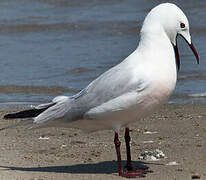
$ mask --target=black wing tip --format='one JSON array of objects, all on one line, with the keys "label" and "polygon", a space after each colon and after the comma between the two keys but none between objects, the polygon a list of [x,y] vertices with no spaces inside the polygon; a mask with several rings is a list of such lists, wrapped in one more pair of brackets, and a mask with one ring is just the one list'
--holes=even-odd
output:
[{"label": "black wing tip", "polygon": [[11,119],[12,118],[12,114],[6,114],[6,116],[5,114],[3,118],[6,119]]},{"label": "black wing tip", "polygon": [[19,115],[16,113],[12,113],[4,115],[4,117],[2,118],[7,119],[13,119],[22,118],[17,116]]},{"label": "black wing tip", "polygon": [[29,110],[25,110],[18,112],[10,113],[5,115],[4,118],[5,119],[11,119],[26,118],[31,118],[36,116],[42,112],[42,110],[30,109]]},{"label": "black wing tip", "polygon": [[32,118],[36,117],[40,114],[46,110],[50,107],[56,104],[57,103],[53,103],[47,107],[40,109],[35,109],[37,108],[25,110],[17,112],[11,113],[4,115],[4,119],[10,119],[25,118]]},{"label": "black wing tip", "polygon": [[5,119],[13,119],[18,118],[17,113],[11,113],[4,115],[3,119],[4,118]]},{"label": "black wing tip", "polygon": [[10,119],[25,118],[33,118],[37,116],[46,110],[48,107],[47,108],[39,109],[33,109],[25,110],[18,112],[6,114],[4,117],[4,119]]}]

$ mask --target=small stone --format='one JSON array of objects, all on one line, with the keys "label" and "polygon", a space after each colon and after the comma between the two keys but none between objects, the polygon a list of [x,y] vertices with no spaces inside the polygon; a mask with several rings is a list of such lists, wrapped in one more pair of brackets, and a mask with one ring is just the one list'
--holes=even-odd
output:
[{"label": "small stone", "polygon": [[152,132],[150,131],[146,131],[142,133],[145,134],[155,134],[159,132],[156,131]]},{"label": "small stone", "polygon": [[182,168],[179,168],[175,170],[178,171],[182,172],[184,170]]},{"label": "small stone", "polygon": [[175,161],[173,161],[168,163],[165,165],[173,166],[180,165]]},{"label": "small stone", "polygon": [[146,144],[150,143],[154,143],[155,142],[151,140],[149,141],[143,141],[142,143]]},{"label": "small stone", "polygon": [[49,140],[49,137],[41,136],[37,139],[42,140]]},{"label": "small stone", "polygon": [[61,148],[63,148],[67,146],[68,145],[62,144]]},{"label": "small stone", "polygon": [[192,177],[192,179],[200,179],[201,175],[200,177],[200,174],[193,174]]}]

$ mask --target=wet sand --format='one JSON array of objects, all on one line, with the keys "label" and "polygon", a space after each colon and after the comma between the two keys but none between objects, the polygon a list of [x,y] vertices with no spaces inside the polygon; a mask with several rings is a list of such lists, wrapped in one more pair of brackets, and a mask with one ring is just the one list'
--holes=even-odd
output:
[{"label": "wet sand", "polygon": [[[60,180],[71,179],[120,179],[117,173],[116,162],[116,156],[113,141],[113,131],[104,131],[87,134],[79,130],[58,128],[50,128],[34,130],[23,130],[19,126],[18,128],[5,130],[0,132],[0,180],[47,180],[56,179]],[[197,174],[202,179],[206,179],[206,122],[205,117],[206,111],[206,104],[171,104],[163,106],[160,110],[148,118],[143,119],[131,125],[131,133],[132,141],[131,143],[133,164],[136,166],[146,166],[155,172],[146,175],[145,180],[187,180],[192,179],[192,176]],[[158,148],[163,151],[168,158],[151,162],[138,160],[138,155],[146,150],[153,150]],[[0,128],[13,124],[17,122],[0,119]],[[126,157],[125,150],[125,144],[123,140],[123,128],[121,132],[122,150],[122,158],[124,161]],[[16,109],[0,109],[0,115],[2,118],[4,114],[15,110]],[[180,165],[174,166],[164,165],[175,160]],[[145,131],[156,131],[159,133],[153,134],[144,134]],[[39,139],[40,135],[42,137],[49,137],[49,139]],[[154,141],[154,143],[143,143],[143,141]]]}]

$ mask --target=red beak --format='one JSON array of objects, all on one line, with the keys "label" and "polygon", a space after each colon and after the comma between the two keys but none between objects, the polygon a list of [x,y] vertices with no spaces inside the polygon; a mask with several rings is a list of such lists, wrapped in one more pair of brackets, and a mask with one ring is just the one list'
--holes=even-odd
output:
[{"label": "red beak", "polygon": [[[174,47],[175,57],[176,57],[176,61],[178,72],[180,69],[180,60],[178,48],[177,44],[177,40],[176,43],[176,45],[172,47]],[[181,35],[183,38],[187,43],[193,52],[196,58],[197,62],[198,65],[199,63],[199,57],[197,52],[192,42],[191,44]]]}]

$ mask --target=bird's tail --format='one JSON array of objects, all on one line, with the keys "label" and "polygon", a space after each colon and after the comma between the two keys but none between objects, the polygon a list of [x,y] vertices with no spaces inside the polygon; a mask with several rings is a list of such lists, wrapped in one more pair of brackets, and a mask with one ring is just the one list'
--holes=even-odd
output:
[{"label": "bird's tail", "polygon": [[37,109],[37,108],[26,110],[21,111],[7,114],[4,117],[4,119],[13,119],[22,118],[20,119],[28,118],[32,118],[36,117],[50,107],[56,104],[54,103],[52,103],[47,106],[43,108]]},{"label": "bird's tail", "polygon": [[[19,123],[2,128],[0,128],[0,132],[2,130],[13,128],[20,126],[25,126],[25,125],[29,126],[28,128],[30,129],[34,127],[34,125],[32,125],[37,117],[39,116],[43,116],[41,115],[44,114],[47,109],[51,108],[61,102],[68,99],[68,97],[64,96],[59,96],[55,98],[54,98],[52,102],[44,104],[41,104],[32,109],[25,110],[17,112],[6,114],[4,117],[4,119],[22,119]],[[53,111],[53,110],[54,109],[50,110]]]},{"label": "bird's tail", "polygon": [[4,117],[4,119],[22,119],[21,121],[15,124],[10,125],[6,127],[0,128],[0,131],[4,130],[9,129],[15,128],[19,126],[26,126],[25,129],[26,129],[30,128],[33,123],[33,118],[37,117],[38,115],[42,113],[50,107],[56,104],[57,103],[49,103],[47,104],[43,104],[32,109],[25,110],[17,112],[6,114]]}]

